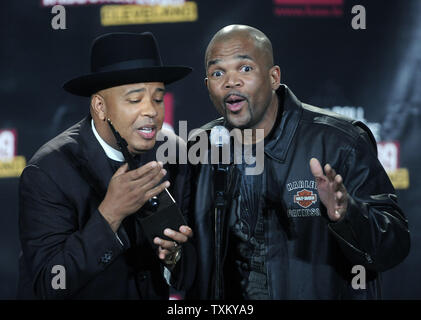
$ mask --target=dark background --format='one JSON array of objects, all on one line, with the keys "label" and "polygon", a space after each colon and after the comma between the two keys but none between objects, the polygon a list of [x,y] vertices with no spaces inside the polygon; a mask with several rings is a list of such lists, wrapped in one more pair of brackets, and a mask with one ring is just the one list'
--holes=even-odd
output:
[{"label": "dark background", "polygon": [[[397,190],[399,201],[408,218],[412,240],[411,253],[402,264],[384,274],[383,292],[386,299],[421,299],[421,220],[418,201],[421,195],[420,181],[421,100],[421,0],[362,1],[344,0],[342,6],[343,14],[338,17],[283,17],[274,15],[275,0],[196,1],[198,8],[198,20],[194,22],[150,24],[109,27],[100,26],[100,5],[66,6],[66,30],[53,30],[51,7],[42,7],[39,0],[11,1],[0,1],[0,129],[15,128],[18,133],[17,154],[25,156],[28,161],[41,145],[83,117],[88,111],[88,99],[69,95],[60,87],[66,80],[89,72],[89,52],[92,39],[103,33],[118,31],[139,32],[152,31],[158,40],[164,64],[190,65],[195,71],[184,80],[169,86],[168,91],[174,95],[174,121],[187,120],[189,131],[213,119],[217,116],[210,102],[203,81],[204,75],[203,58],[206,47],[213,34],[226,25],[235,23],[251,25],[263,31],[272,40],[276,62],[282,69],[282,82],[287,84],[300,100],[323,107],[342,106],[363,106],[367,121],[381,123],[380,141],[400,141],[400,166],[409,170],[410,188]],[[17,224],[18,214],[18,178],[2,178],[0,184],[0,299],[15,299],[18,274],[18,257],[20,249]],[[353,30],[351,8],[357,4],[364,5],[367,13],[367,30]]]}]

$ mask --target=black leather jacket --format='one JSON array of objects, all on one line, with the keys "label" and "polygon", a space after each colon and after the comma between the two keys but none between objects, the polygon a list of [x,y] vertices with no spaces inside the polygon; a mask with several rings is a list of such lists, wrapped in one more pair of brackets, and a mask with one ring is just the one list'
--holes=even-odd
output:
[{"label": "black leather jacket", "polygon": [[[407,220],[398,205],[394,189],[386,173],[377,158],[377,151],[374,138],[369,130],[364,124],[300,102],[286,86],[282,85],[277,91],[283,111],[282,118],[270,141],[265,142],[265,168],[267,172],[266,193],[261,206],[265,218],[266,264],[270,299],[371,299],[380,298],[380,273],[397,265],[409,254],[410,242]],[[212,299],[214,283],[214,231],[212,165],[200,164],[193,167],[195,198],[190,219],[195,232],[195,241],[198,258],[198,269],[194,289],[188,293],[188,297],[199,299]],[[349,205],[345,218],[338,222],[330,221],[318,196],[314,178],[310,170],[309,160],[315,156],[322,164],[329,163],[342,176],[349,195]],[[353,289],[352,284],[364,279],[363,273],[352,268],[357,265],[364,266],[366,273],[366,289]],[[229,194],[229,210],[236,210],[238,204],[236,192]],[[224,232],[222,262],[227,260],[227,227]],[[223,125],[225,121],[221,118],[201,127],[207,131],[216,125]],[[231,277],[225,271],[224,276],[225,288],[229,283]]]}]

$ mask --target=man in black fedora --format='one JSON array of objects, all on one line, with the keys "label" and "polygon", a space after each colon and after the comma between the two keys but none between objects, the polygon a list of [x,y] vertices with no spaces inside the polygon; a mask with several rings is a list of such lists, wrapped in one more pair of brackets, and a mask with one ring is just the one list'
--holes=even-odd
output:
[{"label": "man in black fedora", "polygon": [[177,290],[183,290],[190,285],[194,276],[194,252],[188,240],[192,235],[192,230],[184,224],[177,230],[166,228],[162,237],[147,239],[139,217],[142,210],[148,205],[150,200],[168,189],[185,216],[189,199],[189,181],[187,165],[166,165],[156,160],[157,134],[164,134],[175,141],[180,149],[184,147],[183,141],[174,134],[163,131],[165,85],[183,78],[191,72],[190,68],[182,66],[163,66],[156,41],[152,33],[109,33],[94,40],[91,52],[91,73],[71,80],[64,84],[64,89],[73,94],[90,98],[90,114],[81,121],[42,146],[31,159],[21,175],[19,193],[20,209],[19,220],[20,238],[22,247],[18,299],[169,299],[169,285],[173,285]]}]

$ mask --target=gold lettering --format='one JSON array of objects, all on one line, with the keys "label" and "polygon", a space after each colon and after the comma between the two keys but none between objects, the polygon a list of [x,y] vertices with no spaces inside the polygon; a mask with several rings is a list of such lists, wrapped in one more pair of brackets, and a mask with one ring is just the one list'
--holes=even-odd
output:
[{"label": "gold lettering", "polygon": [[168,23],[192,21],[196,21],[198,18],[197,4],[193,1],[188,1],[181,5],[177,6],[156,6],[134,5],[105,5],[101,7],[101,24],[104,26],[133,24],[158,23]]}]

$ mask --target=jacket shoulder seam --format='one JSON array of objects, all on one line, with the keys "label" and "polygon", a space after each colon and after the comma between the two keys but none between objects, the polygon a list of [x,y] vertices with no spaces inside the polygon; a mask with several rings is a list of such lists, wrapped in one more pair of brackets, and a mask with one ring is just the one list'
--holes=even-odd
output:
[{"label": "jacket shoulder seam", "polygon": [[355,120],[340,115],[323,109],[308,105],[303,104],[303,109],[305,114],[311,115],[312,117],[306,118],[304,114],[302,121],[307,122],[313,123],[321,125],[326,126],[339,130],[346,135],[352,138],[354,142],[359,138],[360,134],[357,126],[353,123]]}]

